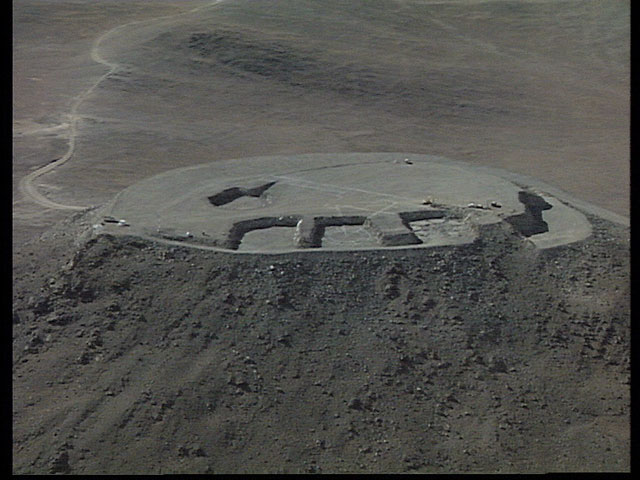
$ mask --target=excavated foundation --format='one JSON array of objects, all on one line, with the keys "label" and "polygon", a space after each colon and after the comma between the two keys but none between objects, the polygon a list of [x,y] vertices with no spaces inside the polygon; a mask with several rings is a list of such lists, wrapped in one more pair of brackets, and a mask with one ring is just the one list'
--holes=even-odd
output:
[{"label": "excavated foundation", "polygon": [[498,170],[482,168],[427,155],[394,153],[354,153],[350,154],[311,154],[292,156],[264,157],[218,162],[172,171],[147,179],[121,192],[106,209],[103,225],[106,230],[136,232],[164,240],[240,253],[274,253],[290,251],[384,249],[458,245],[475,241],[482,225],[503,223],[523,239],[540,248],[546,248],[581,239],[590,234],[591,227],[585,216],[571,205],[562,192],[551,194],[550,189],[540,183]]}]

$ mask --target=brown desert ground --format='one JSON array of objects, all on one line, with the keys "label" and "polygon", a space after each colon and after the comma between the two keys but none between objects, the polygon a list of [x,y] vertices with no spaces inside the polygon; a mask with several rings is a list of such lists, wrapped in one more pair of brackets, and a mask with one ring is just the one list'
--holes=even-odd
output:
[{"label": "brown desert ground", "polygon": [[[550,1],[291,0],[155,1],[26,0],[13,2],[13,473],[393,473],[630,471],[629,148],[629,2],[584,0]],[[594,208],[582,211],[593,228],[588,239],[540,250],[503,222],[483,229],[473,244],[418,249],[302,252],[260,255],[207,251],[125,235],[95,235],[103,205],[128,186],[171,169],[245,157],[349,152],[409,152],[439,156],[535,178]]]}]

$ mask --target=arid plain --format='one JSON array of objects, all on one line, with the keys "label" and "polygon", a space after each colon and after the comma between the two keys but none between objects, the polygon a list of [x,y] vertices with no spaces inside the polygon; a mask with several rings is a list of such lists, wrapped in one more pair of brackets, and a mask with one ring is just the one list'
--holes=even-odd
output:
[{"label": "arid plain", "polygon": [[[14,473],[300,472],[435,472],[624,471],[629,469],[629,228],[629,2],[612,1],[247,1],[90,1],[27,0],[13,2]],[[485,231],[472,246],[337,253],[313,252],[268,256],[202,252],[128,237],[91,234],[98,209],[126,187],[171,169],[247,157],[352,152],[406,152],[439,156],[534,178],[611,214],[584,213],[594,228],[591,237],[557,248],[538,250],[503,228]]]}]

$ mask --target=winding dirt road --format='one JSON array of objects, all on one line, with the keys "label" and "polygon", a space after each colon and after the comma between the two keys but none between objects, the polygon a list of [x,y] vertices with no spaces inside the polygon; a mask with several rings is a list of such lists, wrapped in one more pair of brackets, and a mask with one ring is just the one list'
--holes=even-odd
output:
[{"label": "winding dirt road", "polygon": [[49,209],[79,211],[90,208],[90,206],[67,205],[56,202],[46,197],[39,191],[35,182],[38,178],[52,171],[70,160],[75,152],[76,140],[78,133],[78,121],[81,117],[78,110],[83,101],[92,94],[96,87],[120,68],[119,64],[104,59],[99,52],[100,45],[109,37],[119,31],[132,25],[155,22],[161,20],[175,18],[193,13],[219,3],[224,0],[216,0],[209,3],[175,15],[167,15],[150,19],[133,21],[118,26],[100,35],[94,42],[90,54],[92,60],[107,67],[108,71],[97,79],[91,86],[76,97],[68,114],[66,123],[69,127],[67,152],[60,158],[32,172],[21,179],[19,183],[19,190],[25,197],[42,206]]}]

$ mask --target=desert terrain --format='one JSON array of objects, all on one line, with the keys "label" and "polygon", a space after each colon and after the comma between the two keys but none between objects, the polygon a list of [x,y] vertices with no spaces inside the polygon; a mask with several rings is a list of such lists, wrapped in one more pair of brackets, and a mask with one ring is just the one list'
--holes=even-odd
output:
[{"label": "desert terrain", "polygon": [[[13,1],[13,473],[394,473],[628,471],[630,467],[629,387],[629,2],[610,1],[452,1],[386,0],[347,2],[311,0],[138,1],[28,0]],[[353,153],[401,152],[432,155],[521,175],[559,190],[592,227],[588,237],[542,249],[504,221],[481,229],[473,243],[417,248],[241,254],[144,237],[124,227],[102,235],[105,207],[119,192],[153,176],[213,162],[243,163],[247,157],[294,156]]]}]

